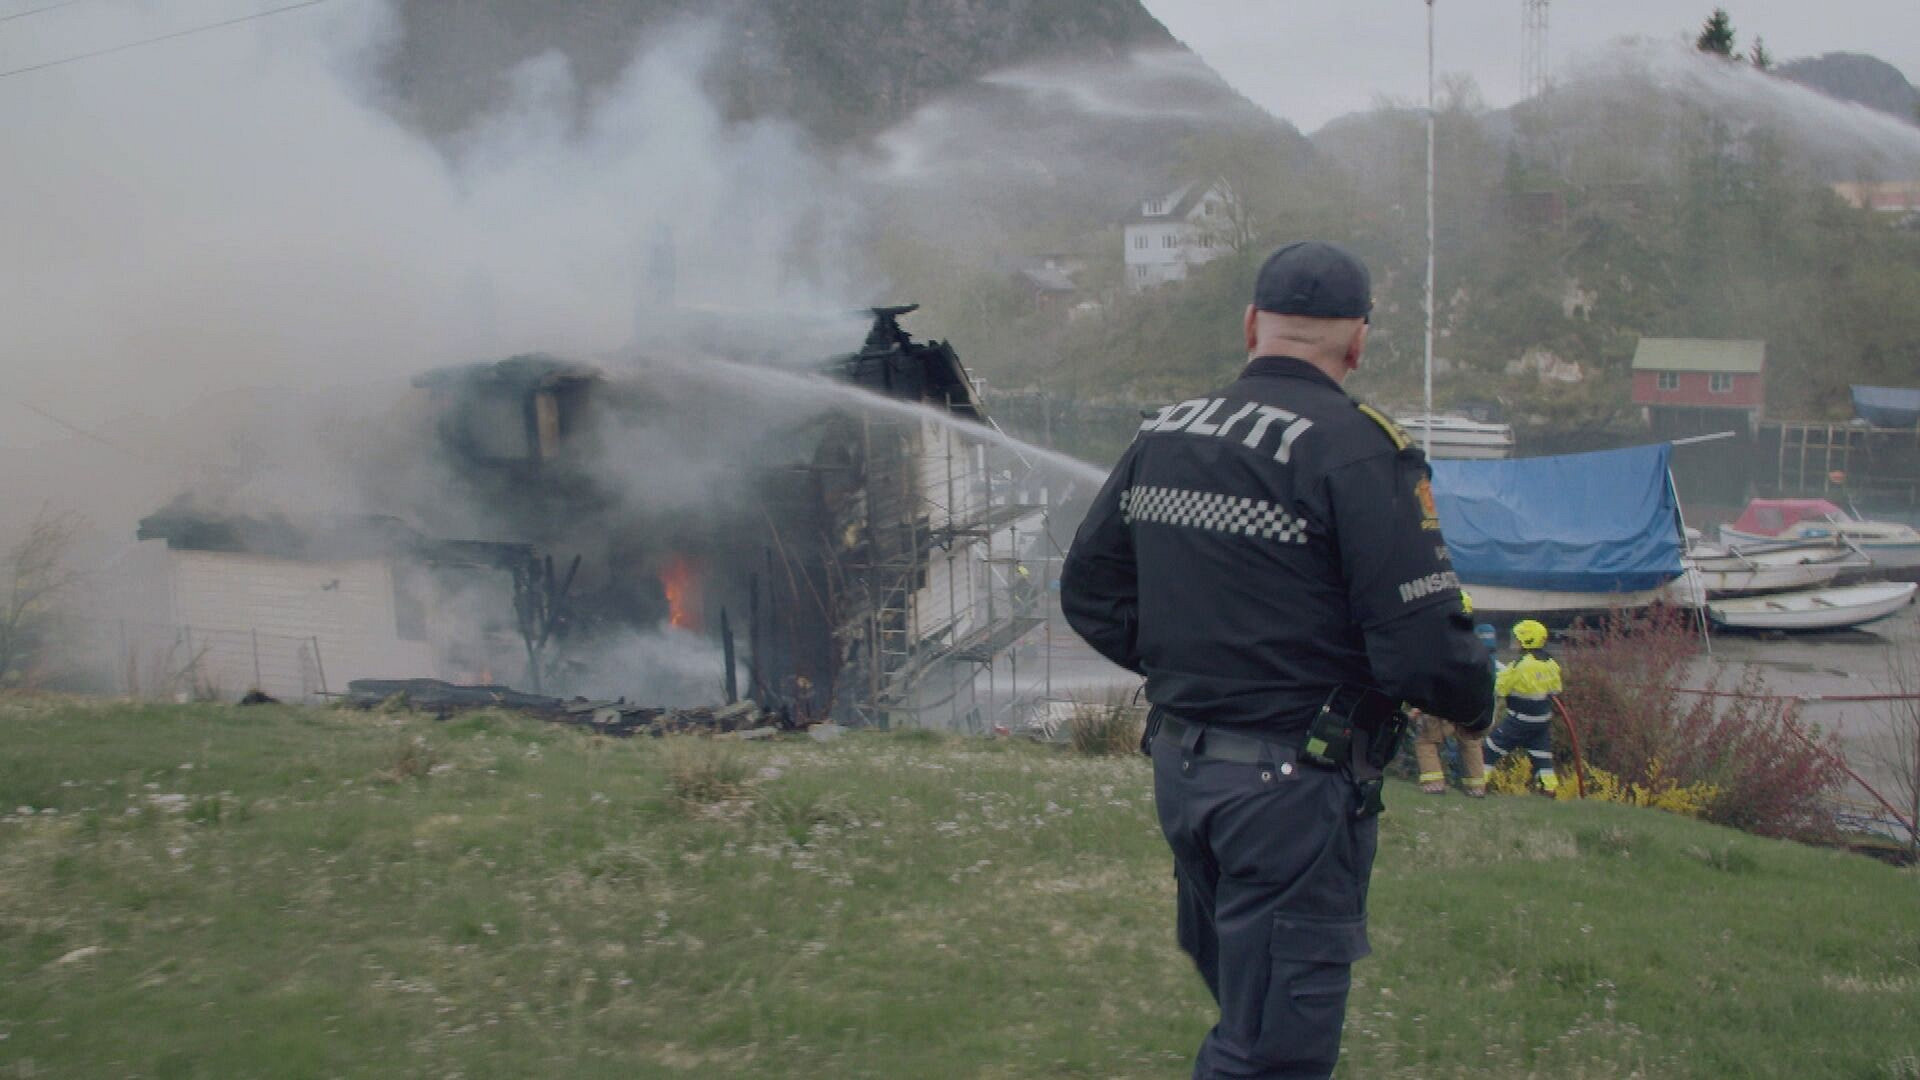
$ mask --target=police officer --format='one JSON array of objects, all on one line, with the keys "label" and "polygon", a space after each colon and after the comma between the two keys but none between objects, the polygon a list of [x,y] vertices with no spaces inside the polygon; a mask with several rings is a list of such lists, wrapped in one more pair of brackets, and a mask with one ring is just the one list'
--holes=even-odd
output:
[{"label": "police officer", "polygon": [[[1346,396],[1341,383],[1361,362],[1371,304],[1370,277],[1358,259],[1331,244],[1299,242],[1277,250],[1260,269],[1243,327],[1251,361],[1231,386],[1164,408],[1145,423],[1090,509],[1062,569],[1061,600],[1070,625],[1104,656],[1145,677],[1158,816],[1176,863],[1178,937],[1220,1005],[1220,1019],[1198,1050],[1194,1077],[1328,1077],[1338,1056],[1351,963],[1367,953],[1366,896],[1378,829],[1361,751],[1379,702],[1406,703],[1455,719],[1476,736],[1491,722],[1492,671],[1463,607],[1434,510],[1424,458],[1386,418]],[[1358,728],[1350,753],[1320,737],[1325,723],[1351,716]]]}]

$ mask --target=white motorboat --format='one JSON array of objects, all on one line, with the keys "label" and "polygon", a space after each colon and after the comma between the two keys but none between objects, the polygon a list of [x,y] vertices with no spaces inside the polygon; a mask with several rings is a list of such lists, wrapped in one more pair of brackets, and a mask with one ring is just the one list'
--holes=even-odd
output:
[{"label": "white motorboat", "polygon": [[1920,585],[1912,582],[1884,582],[1712,601],[1706,606],[1710,618],[1717,624],[1728,628],[1783,631],[1844,629],[1858,626],[1895,614],[1912,600]]},{"label": "white motorboat", "polygon": [[1753,499],[1736,522],[1719,528],[1722,544],[1737,546],[1784,541],[1831,540],[1851,546],[1870,559],[1876,568],[1887,570],[1920,568],[1920,531],[1900,523],[1864,520],[1823,499]]},{"label": "white motorboat", "polygon": [[1431,457],[1438,459],[1491,460],[1511,457],[1514,447],[1514,438],[1511,425],[1479,422],[1461,416],[1415,414],[1394,418],[1415,445],[1425,447],[1430,432],[1431,436]]},{"label": "white motorboat", "polygon": [[1689,547],[1686,560],[1699,574],[1701,583],[1709,597],[1807,589],[1828,584],[1845,571],[1865,567],[1869,563],[1855,552],[1830,538],[1815,541],[1775,543],[1742,547],[1696,544]]}]

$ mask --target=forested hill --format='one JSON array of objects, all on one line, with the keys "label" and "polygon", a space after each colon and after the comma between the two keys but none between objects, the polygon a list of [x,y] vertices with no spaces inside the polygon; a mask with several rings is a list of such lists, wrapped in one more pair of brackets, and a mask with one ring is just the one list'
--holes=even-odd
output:
[{"label": "forested hill", "polygon": [[1911,122],[1920,123],[1920,92],[1899,69],[1875,57],[1854,53],[1830,53],[1816,57],[1792,61],[1781,66],[1779,71],[1782,76],[1836,98],[1868,106]]},{"label": "forested hill", "polygon": [[1178,47],[1166,29],[1136,0],[752,0],[719,4],[693,0],[399,0],[400,40],[385,69],[402,115],[431,134],[453,132],[502,101],[514,65],[545,53],[562,53],[587,91],[607,86],[651,42],[680,22],[711,19],[722,37],[707,79],[732,119],[777,115],[797,122],[824,142],[841,142],[882,131],[934,98],[994,71],[1033,60],[1117,58],[1143,48]]}]

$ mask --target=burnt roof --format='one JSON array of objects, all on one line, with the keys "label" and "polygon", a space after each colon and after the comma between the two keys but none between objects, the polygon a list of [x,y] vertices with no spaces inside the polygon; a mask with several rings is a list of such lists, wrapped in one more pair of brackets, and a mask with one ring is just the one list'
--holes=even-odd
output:
[{"label": "burnt roof", "polygon": [[942,341],[916,342],[899,324],[900,317],[919,309],[917,304],[871,308],[874,320],[862,350],[828,361],[827,372],[864,388],[890,397],[937,406],[970,419],[983,422],[986,417],[971,379],[951,344]]},{"label": "burnt roof", "polygon": [[477,540],[439,540],[427,537],[397,518],[385,515],[330,516],[298,521],[280,513],[242,514],[201,508],[183,496],[137,523],[138,540],[162,540],[172,549],[250,554],[301,561],[328,561],[405,556],[447,565],[477,565],[507,568],[532,557],[533,547],[523,543]]}]

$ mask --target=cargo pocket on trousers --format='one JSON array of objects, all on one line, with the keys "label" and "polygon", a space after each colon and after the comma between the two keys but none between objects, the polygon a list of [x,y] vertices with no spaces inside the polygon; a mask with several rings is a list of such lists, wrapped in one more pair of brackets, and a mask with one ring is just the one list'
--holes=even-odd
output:
[{"label": "cargo pocket on trousers", "polygon": [[1369,953],[1364,917],[1321,917],[1277,913],[1270,945],[1271,978],[1261,1026],[1257,1056],[1267,1063],[1331,1072],[1338,1055],[1349,988],[1351,964]]}]

